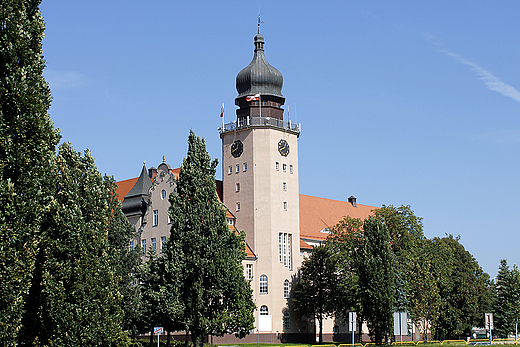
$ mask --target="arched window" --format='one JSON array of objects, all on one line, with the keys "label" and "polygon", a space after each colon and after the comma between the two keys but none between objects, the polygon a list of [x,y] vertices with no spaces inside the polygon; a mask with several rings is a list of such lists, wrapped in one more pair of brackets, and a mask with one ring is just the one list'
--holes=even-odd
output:
[{"label": "arched window", "polygon": [[259,279],[259,293],[262,294],[267,294],[268,292],[268,279],[266,275],[261,275]]},{"label": "arched window", "polygon": [[267,315],[269,314],[268,307],[265,305],[264,305],[260,307],[260,315]]},{"label": "arched window", "polygon": [[290,288],[289,281],[287,279],[284,281],[284,285],[283,289],[284,291],[283,295],[284,293],[284,298],[289,298]]},{"label": "arched window", "polygon": [[285,310],[284,313],[283,321],[284,323],[284,328],[285,330],[289,330],[290,328],[290,315],[289,310]]}]

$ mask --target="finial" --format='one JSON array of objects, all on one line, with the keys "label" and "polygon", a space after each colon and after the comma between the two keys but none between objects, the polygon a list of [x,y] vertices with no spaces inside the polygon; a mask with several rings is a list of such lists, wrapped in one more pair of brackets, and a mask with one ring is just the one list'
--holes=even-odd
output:
[{"label": "finial", "polygon": [[163,155],[163,163],[165,163],[165,155]]},{"label": "finial", "polygon": [[143,165],[146,166],[146,161],[143,161]]},{"label": "finial", "polygon": [[258,19],[258,34],[260,34],[260,24],[262,24],[265,22],[261,21],[260,14],[259,12]]}]

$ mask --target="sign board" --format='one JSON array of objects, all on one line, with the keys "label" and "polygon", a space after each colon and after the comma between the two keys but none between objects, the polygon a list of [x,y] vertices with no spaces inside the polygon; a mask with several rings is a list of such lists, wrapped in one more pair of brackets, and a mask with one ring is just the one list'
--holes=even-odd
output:
[{"label": "sign board", "polygon": [[394,335],[408,335],[408,327],[407,316],[407,312],[394,312]]},{"label": "sign board", "polygon": [[494,329],[493,324],[493,313],[485,313],[485,326],[486,330],[492,330]]},{"label": "sign board", "polygon": [[154,334],[159,334],[164,333],[164,331],[163,327],[154,327]]},{"label": "sign board", "polygon": [[272,316],[270,315],[259,315],[258,326],[258,331],[267,331],[271,332],[273,330],[272,327]]},{"label": "sign board", "polygon": [[356,322],[357,316],[356,312],[349,312],[349,326],[348,324],[349,330],[347,331],[351,332],[355,332],[356,330]]}]

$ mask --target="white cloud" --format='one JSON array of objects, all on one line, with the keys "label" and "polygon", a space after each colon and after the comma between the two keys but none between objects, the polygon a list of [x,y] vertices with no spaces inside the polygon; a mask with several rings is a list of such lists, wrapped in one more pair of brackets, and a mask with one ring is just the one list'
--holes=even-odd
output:
[{"label": "white cloud", "polygon": [[63,71],[49,70],[44,70],[44,75],[46,80],[49,84],[52,89],[70,89],[83,86],[85,82],[84,77],[80,73],[73,71]]},{"label": "white cloud", "polygon": [[439,51],[463,64],[471,67],[477,74],[480,80],[484,82],[485,86],[489,89],[497,92],[518,102],[520,102],[520,91],[517,90],[512,86],[505,83],[490,72],[475,63],[464,58],[459,55],[444,48],[444,42],[434,35],[427,33],[421,33],[424,38],[435,46]]},{"label": "white cloud", "polygon": [[512,86],[505,83],[488,71],[474,63],[452,52],[446,50],[442,50],[446,55],[455,59],[461,63],[470,66],[478,75],[480,80],[482,80],[488,89],[498,92],[504,96],[509,97],[518,102],[520,102],[520,91],[517,90]]}]

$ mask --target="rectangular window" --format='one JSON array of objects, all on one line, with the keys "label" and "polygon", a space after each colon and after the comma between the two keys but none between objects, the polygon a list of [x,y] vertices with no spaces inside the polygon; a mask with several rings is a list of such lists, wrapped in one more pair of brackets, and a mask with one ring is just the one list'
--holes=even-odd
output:
[{"label": "rectangular window", "polygon": [[246,264],[246,279],[248,280],[252,280],[253,278],[253,264]]},{"label": "rectangular window", "polygon": [[283,191],[287,191],[287,186],[286,182],[283,182]]},{"label": "rectangular window", "polygon": [[293,174],[293,165],[290,165],[290,174]]},{"label": "rectangular window", "polygon": [[275,166],[276,171],[279,171],[279,162],[277,162],[276,161]]},{"label": "rectangular window", "polygon": [[227,221],[228,225],[232,225],[230,226],[234,225],[234,219],[232,218],[228,218]]},{"label": "rectangular window", "polygon": [[286,330],[290,330],[290,315],[288,310],[286,311],[285,311],[283,320],[284,322],[284,329]]},{"label": "rectangular window", "polygon": [[156,251],[156,238],[151,238],[151,249],[154,251]]},{"label": "rectangular window", "polygon": [[157,226],[159,223],[159,212],[158,210],[154,210],[153,213],[153,226]]},{"label": "rectangular window", "polygon": [[283,210],[286,211],[287,211],[287,202],[283,202]]},{"label": "rectangular window", "polygon": [[283,172],[286,172],[287,168],[287,164],[284,163],[283,166]]},{"label": "rectangular window", "polygon": [[238,164],[236,164],[236,173],[239,173],[240,171],[240,165]]},{"label": "rectangular window", "polygon": [[247,170],[247,163],[243,163],[243,171],[246,172]]},{"label": "rectangular window", "polygon": [[232,174],[232,166],[229,166],[228,169],[228,174]]},{"label": "rectangular window", "polygon": [[236,192],[239,192],[240,190],[240,183],[236,183]]},{"label": "rectangular window", "polygon": [[240,202],[237,202],[236,205],[236,210],[237,212],[240,211]]},{"label": "rectangular window", "polygon": [[166,238],[167,237],[163,236],[160,238],[161,242],[161,252],[164,252],[166,244]]},{"label": "rectangular window", "polygon": [[130,241],[130,245],[129,246],[130,250],[133,250],[134,248],[134,241],[132,241],[134,240]]},{"label": "rectangular window", "polygon": [[143,254],[146,254],[146,239],[142,239],[141,242],[142,247],[143,251]]},{"label": "rectangular window", "polygon": [[171,224],[172,222],[171,216],[168,214],[168,224]]},{"label": "rectangular window", "polygon": [[285,266],[291,269],[292,267],[292,260],[291,247],[292,235],[289,233],[279,233],[279,258],[280,262],[284,264],[284,266]]}]

